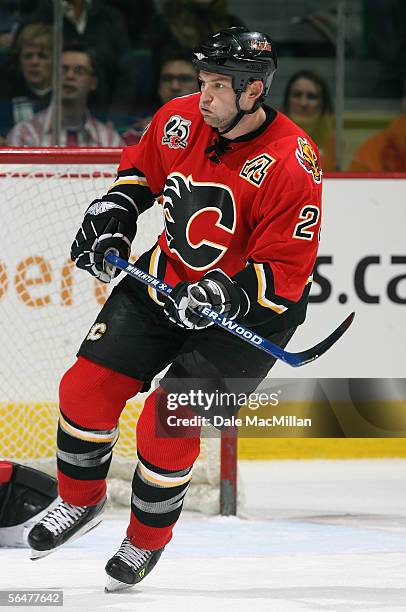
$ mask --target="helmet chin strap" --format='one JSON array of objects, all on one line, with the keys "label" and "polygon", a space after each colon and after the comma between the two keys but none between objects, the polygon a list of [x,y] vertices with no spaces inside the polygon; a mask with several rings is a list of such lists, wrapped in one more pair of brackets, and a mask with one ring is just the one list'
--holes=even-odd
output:
[{"label": "helmet chin strap", "polygon": [[251,110],[247,111],[241,110],[239,102],[240,102],[240,98],[242,91],[236,94],[236,98],[235,103],[236,103],[237,113],[235,117],[227,129],[223,131],[218,131],[221,136],[229,132],[236,127],[236,126],[241,120],[245,115],[255,113],[258,108],[260,107],[261,103],[261,98],[257,99]]}]

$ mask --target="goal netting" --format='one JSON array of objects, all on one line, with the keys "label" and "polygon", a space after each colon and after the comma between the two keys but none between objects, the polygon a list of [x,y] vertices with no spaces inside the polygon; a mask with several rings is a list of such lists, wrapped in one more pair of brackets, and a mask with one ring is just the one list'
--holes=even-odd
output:
[{"label": "goal netting", "polygon": [[[4,150],[0,156],[1,218],[0,277],[1,364],[0,377],[0,458],[18,461],[55,473],[55,437],[58,414],[58,385],[63,372],[74,362],[77,349],[112,288],[74,267],[69,258],[70,245],[81,222],[85,208],[94,198],[104,193],[114,177],[119,157],[119,150]],[[145,397],[141,395],[128,403],[120,418],[120,437],[115,449],[108,487],[110,498],[119,503],[128,503],[130,491],[128,483],[131,479],[136,459],[136,423]],[[186,496],[185,508],[202,510],[211,513],[219,512],[220,496],[220,441],[218,436],[203,438],[201,455],[196,463],[190,495]],[[154,244],[163,224],[160,206],[155,206],[140,217],[132,254],[134,258]]]}]

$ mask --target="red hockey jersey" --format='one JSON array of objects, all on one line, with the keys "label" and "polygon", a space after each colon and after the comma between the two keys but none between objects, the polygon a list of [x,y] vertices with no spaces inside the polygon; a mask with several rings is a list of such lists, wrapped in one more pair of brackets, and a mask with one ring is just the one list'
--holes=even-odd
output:
[{"label": "red hockey jersey", "polygon": [[[266,107],[266,120],[257,131],[229,141],[204,122],[199,109],[199,93],[167,102],[155,115],[139,144],[124,149],[116,180],[109,192],[110,196],[131,198],[141,212],[153,204],[163,206],[165,228],[148,260],[149,272],[157,275],[158,270],[168,283],[175,284],[180,280],[196,281],[211,269],[221,268],[244,288],[250,297],[251,309],[244,321],[252,326],[273,319],[275,331],[299,324],[304,321],[313,268],[318,248],[321,214],[321,173],[317,148],[305,133],[284,115]],[[159,302],[160,297],[149,290],[152,299]]]}]

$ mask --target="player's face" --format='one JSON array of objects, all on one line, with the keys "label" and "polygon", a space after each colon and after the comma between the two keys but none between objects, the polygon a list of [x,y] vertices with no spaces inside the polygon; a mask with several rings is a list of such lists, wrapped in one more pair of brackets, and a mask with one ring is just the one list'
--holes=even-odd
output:
[{"label": "player's face", "polygon": [[303,77],[301,77],[294,81],[291,87],[288,100],[288,112],[289,116],[296,116],[308,118],[314,118],[321,114],[321,93],[319,85],[311,80]]},{"label": "player's face", "polygon": [[204,71],[200,71],[199,76],[201,94],[199,103],[200,111],[205,122],[212,127],[224,131],[231,123],[237,114],[236,101],[235,103],[236,96],[232,86],[232,77]]}]

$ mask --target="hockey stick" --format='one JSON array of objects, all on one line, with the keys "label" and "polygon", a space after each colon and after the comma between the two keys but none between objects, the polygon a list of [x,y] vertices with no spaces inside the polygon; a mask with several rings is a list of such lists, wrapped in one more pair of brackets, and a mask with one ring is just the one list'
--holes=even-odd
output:
[{"label": "hockey stick", "polygon": [[[349,327],[354,319],[355,313],[353,312],[325,339],[313,347],[301,352],[295,353],[290,352],[283,349],[279,346],[251,331],[235,321],[226,319],[224,316],[206,307],[200,307],[198,310],[201,315],[211,320],[220,327],[240,338],[250,344],[257,347],[278,359],[293,367],[299,367],[313,361],[325,353],[345,332]],[[133,278],[151,287],[165,295],[169,295],[172,289],[171,286],[123,259],[114,255],[111,251],[106,254],[105,259],[108,264],[121,270]]]}]

